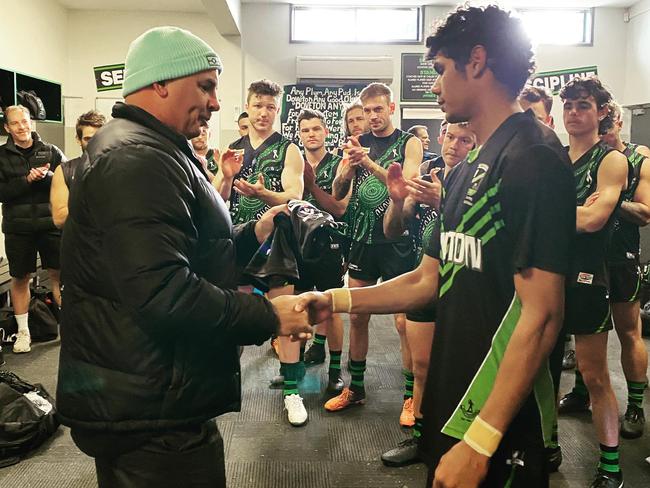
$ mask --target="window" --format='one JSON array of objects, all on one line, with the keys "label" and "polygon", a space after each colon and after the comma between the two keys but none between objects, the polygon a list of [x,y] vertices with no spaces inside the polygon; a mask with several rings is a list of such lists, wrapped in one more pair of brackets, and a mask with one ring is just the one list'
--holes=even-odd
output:
[{"label": "window", "polygon": [[422,43],[422,9],[417,7],[321,7],[291,6],[291,42],[332,42],[355,43]]},{"label": "window", "polygon": [[593,30],[593,9],[521,9],[519,14],[534,44],[573,45],[591,45]]}]

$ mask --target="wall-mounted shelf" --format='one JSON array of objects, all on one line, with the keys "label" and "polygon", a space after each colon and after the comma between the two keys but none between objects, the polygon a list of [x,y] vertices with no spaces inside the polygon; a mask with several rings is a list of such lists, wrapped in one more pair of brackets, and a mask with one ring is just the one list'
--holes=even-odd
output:
[{"label": "wall-mounted shelf", "polygon": [[[61,84],[22,73],[0,68],[0,95],[4,106],[16,104],[16,93],[23,90],[28,91],[32,90],[41,98],[46,110],[47,118],[42,122],[52,122],[63,123],[62,96],[62,89]],[[0,112],[0,120],[3,120],[2,114]]]}]

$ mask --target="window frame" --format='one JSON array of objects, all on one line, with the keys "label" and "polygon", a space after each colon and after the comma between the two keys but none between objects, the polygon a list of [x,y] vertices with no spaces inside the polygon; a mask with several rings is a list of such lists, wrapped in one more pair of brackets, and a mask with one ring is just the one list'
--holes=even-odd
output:
[{"label": "window frame", "polygon": [[590,40],[581,42],[565,44],[557,43],[539,42],[539,45],[552,46],[585,47],[593,47],[594,43],[595,27],[595,8],[591,7],[580,8],[578,7],[568,7],[564,8],[522,8],[516,9],[520,16],[527,12],[579,12],[583,14],[583,39],[588,35]]},{"label": "window frame", "polygon": [[[289,44],[337,44],[358,45],[362,44],[381,45],[399,44],[408,45],[418,45],[424,43],[424,16],[425,12],[423,6],[357,6],[335,5],[309,5],[291,4],[289,11],[290,23]],[[398,10],[416,10],[417,14],[417,40],[412,40],[406,39],[381,41],[363,40],[344,41],[340,40],[327,41],[313,40],[294,40],[295,20],[294,12],[297,10],[312,10],[314,9],[350,10],[355,12],[355,18],[357,10],[383,10],[387,9]]]}]

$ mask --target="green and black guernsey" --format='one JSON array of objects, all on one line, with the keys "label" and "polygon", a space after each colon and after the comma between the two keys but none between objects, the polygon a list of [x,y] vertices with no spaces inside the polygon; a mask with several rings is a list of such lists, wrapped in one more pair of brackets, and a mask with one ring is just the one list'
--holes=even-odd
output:
[{"label": "green and black guernsey", "polygon": [[[638,261],[640,256],[640,241],[639,226],[631,222],[617,212],[613,226],[613,232],[608,254],[608,263],[621,263],[631,260]],[[628,187],[623,193],[623,201],[632,202],[640,180],[641,168],[647,158],[636,151],[638,145],[630,143],[625,143],[626,148],[623,152],[627,159],[628,163]]]},{"label": "green and black guernsey", "polygon": [[[286,154],[291,141],[284,137],[279,132],[275,132],[256,148],[251,147],[249,136],[244,136],[230,145],[230,149],[244,149],[244,154],[242,168],[236,178],[245,180],[252,184],[256,183],[260,174],[264,177],[265,188],[275,192],[283,192],[281,178],[285,163]],[[270,207],[260,199],[244,196],[232,190],[230,200],[230,212],[233,224],[246,223],[260,218]]]},{"label": "green and black guernsey", "polygon": [[[390,202],[388,190],[384,183],[365,168],[359,168],[354,179],[352,192],[346,213],[346,221],[349,226],[350,237],[354,241],[366,244],[376,244],[390,242],[383,233],[383,219]],[[403,167],[407,142],[413,135],[395,128],[391,135],[386,137],[377,137],[370,133],[366,133],[359,137],[360,146],[370,148],[369,158],[386,170],[394,162],[400,163]]]},{"label": "green and black guernsey", "polygon": [[[577,234],[575,244],[576,251],[572,263],[572,269],[567,281],[567,286],[576,286],[587,285],[609,287],[609,274],[606,261],[608,249],[611,240],[616,212],[613,212],[608,221],[600,231],[590,233],[582,232]],[[598,142],[577,160],[573,164],[574,178],[575,176],[576,201],[577,206],[582,206],[586,201],[597,189],[597,175],[603,160],[614,149],[602,142]]]},{"label": "green and black guernsey", "polygon": [[[337,172],[338,166],[342,158],[327,151],[325,156],[318,164],[314,171],[315,175],[315,184],[325,192],[331,195],[334,180]],[[320,207],[314,196],[309,193],[305,192],[305,200],[317,207],[320,208]]]},{"label": "green and black guernsey", "polygon": [[[417,203],[415,207],[415,213],[414,218],[410,220],[410,233],[412,237],[416,259],[416,264],[420,264],[424,252],[424,248],[430,240],[436,225],[438,216],[437,209],[428,205]],[[421,176],[426,175],[434,168],[444,168],[445,166],[442,156],[438,156],[427,163],[423,163],[420,169]],[[444,171],[440,171],[438,177],[442,182]]]},{"label": "green and black guernsey", "polygon": [[[504,121],[484,145],[447,175],[441,217],[425,252],[440,262],[436,328],[422,409],[425,425],[420,445],[422,456],[430,467],[436,466],[441,456],[462,438],[469,426],[480,412],[492,390],[507,347],[521,317],[522,305],[514,284],[515,275],[525,269],[536,268],[565,276],[569,270],[576,218],[575,192],[569,160],[556,135],[529,113],[516,113]],[[555,415],[555,394],[547,359],[536,374],[533,388],[505,434],[499,449],[508,452],[542,447],[550,443]]]}]

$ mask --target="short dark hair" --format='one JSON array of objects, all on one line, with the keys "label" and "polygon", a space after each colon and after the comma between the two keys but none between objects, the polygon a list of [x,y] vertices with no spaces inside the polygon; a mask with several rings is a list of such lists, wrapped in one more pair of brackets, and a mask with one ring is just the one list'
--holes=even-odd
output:
[{"label": "short dark hair", "polygon": [[95,110],[91,110],[79,116],[76,123],[76,134],[78,139],[81,140],[83,135],[83,127],[93,127],[97,129],[101,128],[106,122],[106,117],[99,112]]},{"label": "short dark hair", "polygon": [[298,122],[298,127],[300,127],[300,123],[305,120],[319,119],[324,127],[326,127],[326,122],[325,115],[321,112],[317,110],[307,109],[303,109],[299,114],[297,122]]},{"label": "short dark hair", "polygon": [[591,96],[595,99],[598,109],[601,109],[609,104],[612,100],[612,96],[609,90],[605,87],[597,76],[593,75],[585,78],[577,77],[570,80],[561,90],[559,95],[562,101],[569,100],[575,100]]},{"label": "short dark hair", "polygon": [[249,116],[247,112],[245,111],[238,116],[237,121],[238,122],[242,120],[244,118],[248,118]]},{"label": "short dark hair", "polygon": [[542,101],[547,114],[551,114],[553,103],[553,96],[550,90],[545,87],[527,86],[526,85],[519,96],[520,100],[525,100],[531,103],[536,103]]},{"label": "short dark hair", "polygon": [[422,130],[424,130],[428,132],[428,128],[426,126],[422,125],[414,125],[407,130],[407,132],[416,136],[417,138],[418,136],[418,132]]},{"label": "short dark hair", "polygon": [[426,45],[428,49],[427,58],[432,59],[439,53],[454,60],[457,70],[462,71],[469,61],[472,49],[478,45],[484,46],[487,52],[487,65],[500,83],[505,86],[512,98],[517,97],[534,69],[535,65],[531,42],[520,19],[513,17],[511,13],[491,4],[485,7],[476,7],[462,6],[450,14],[437,28],[434,34],[427,38]]},{"label": "short dark hair", "polygon": [[281,87],[276,83],[267,79],[263,79],[251,83],[248,89],[247,100],[248,102],[252,95],[267,96],[271,96],[277,98],[281,95],[282,91]]}]

